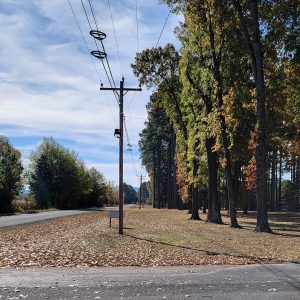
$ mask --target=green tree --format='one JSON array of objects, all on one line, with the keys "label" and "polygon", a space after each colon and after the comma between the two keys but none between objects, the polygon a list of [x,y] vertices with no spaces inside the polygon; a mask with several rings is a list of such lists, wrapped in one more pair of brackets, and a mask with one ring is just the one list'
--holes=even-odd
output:
[{"label": "green tree", "polygon": [[75,208],[79,206],[86,206],[85,201],[92,190],[92,186],[89,175],[83,163],[78,159],[76,154],[60,145],[52,138],[45,138],[42,143],[30,157],[31,162],[29,176],[28,174],[30,188],[35,197],[39,208],[46,208],[53,207],[63,209]]},{"label": "green tree", "polygon": [[160,98],[159,93],[153,93],[150,98],[150,102],[147,106],[148,116],[148,121],[145,122],[146,128],[141,132],[139,144],[142,161],[143,165],[147,168],[150,178],[150,183],[153,193],[152,201],[153,207],[159,208],[164,207],[175,208],[179,208],[176,180],[175,151],[175,135],[170,120],[163,109],[159,105]]},{"label": "green tree", "polygon": [[92,168],[88,170],[89,179],[91,186],[90,193],[89,191],[88,198],[89,206],[95,206],[99,207],[103,205],[107,201],[106,197],[107,183],[106,183],[104,175],[97,170],[95,167]]},{"label": "green tree", "polygon": [[7,138],[3,136],[0,136],[0,213],[12,213],[12,201],[14,196],[18,194],[22,186],[21,176],[23,169],[21,161],[21,153],[12,146]]},{"label": "green tree", "polygon": [[141,201],[142,203],[146,203],[149,202],[149,192],[147,188],[147,182],[142,182],[140,189],[138,194],[140,195],[141,193]]},{"label": "green tree", "polygon": [[135,203],[135,205],[138,201],[138,198],[137,193],[133,187],[132,186],[125,183],[123,184],[124,188],[124,203],[130,204],[131,203]]}]

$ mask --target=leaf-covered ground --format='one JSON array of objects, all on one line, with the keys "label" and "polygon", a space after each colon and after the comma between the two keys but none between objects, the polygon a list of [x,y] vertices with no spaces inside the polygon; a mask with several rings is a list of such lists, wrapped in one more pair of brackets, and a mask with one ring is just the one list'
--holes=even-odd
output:
[{"label": "leaf-covered ground", "polygon": [[[109,228],[106,212],[94,212],[51,220],[44,222],[25,225],[9,229],[0,229],[0,267],[48,266],[133,266],[175,265],[198,264],[243,264],[254,263],[300,261],[300,214],[282,213],[270,213],[270,222],[275,234],[257,233],[253,231],[255,224],[255,214],[238,218],[244,229],[232,229],[225,225],[218,225],[201,221],[189,221],[186,211],[156,210],[149,208],[144,208],[140,211],[134,208],[126,211],[124,236],[118,236],[117,220],[113,220],[113,227]],[[223,221],[228,224],[229,220],[224,212]],[[205,219],[205,215],[201,215],[201,219]]]}]

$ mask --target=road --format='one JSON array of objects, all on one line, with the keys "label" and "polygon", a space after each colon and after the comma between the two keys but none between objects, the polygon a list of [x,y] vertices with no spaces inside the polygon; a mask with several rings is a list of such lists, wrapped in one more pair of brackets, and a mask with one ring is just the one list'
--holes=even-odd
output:
[{"label": "road", "polygon": [[[3,228],[15,226],[47,220],[55,218],[62,217],[79,214],[91,211],[100,211],[117,210],[117,207],[103,207],[101,208],[80,209],[78,210],[61,210],[45,212],[42,212],[30,214],[22,214],[7,216],[0,216],[0,228]],[[125,203],[124,208],[129,208],[137,206],[134,204],[126,204]]]},{"label": "road", "polygon": [[39,269],[35,268],[21,269],[0,269],[0,299],[96,299],[231,299],[300,299],[300,264],[289,264],[269,265],[221,266],[194,266],[143,268],[139,267],[111,268],[57,268]]},{"label": "road", "polygon": [[0,228],[2,228],[20,225],[30,223],[47,220],[59,217],[61,217],[79,214],[86,212],[88,211],[86,210],[64,210],[60,211],[54,211],[44,212],[29,214],[21,214],[9,216],[0,216]]}]

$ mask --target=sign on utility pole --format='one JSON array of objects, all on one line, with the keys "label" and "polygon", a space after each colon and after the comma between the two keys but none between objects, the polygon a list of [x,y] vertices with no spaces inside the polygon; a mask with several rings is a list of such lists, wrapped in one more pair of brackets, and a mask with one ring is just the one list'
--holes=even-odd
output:
[{"label": "sign on utility pole", "polygon": [[132,91],[142,91],[142,89],[140,88],[124,88],[124,76],[120,82],[120,88],[105,88],[101,86],[100,90],[104,90],[119,91],[120,95],[119,96],[119,106],[120,110],[119,117],[119,125],[120,127],[118,132],[116,129],[115,133],[117,132],[119,135],[119,234],[123,234],[123,133],[124,111],[123,113],[124,104],[123,106],[124,100],[124,91],[126,95],[126,93]]}]

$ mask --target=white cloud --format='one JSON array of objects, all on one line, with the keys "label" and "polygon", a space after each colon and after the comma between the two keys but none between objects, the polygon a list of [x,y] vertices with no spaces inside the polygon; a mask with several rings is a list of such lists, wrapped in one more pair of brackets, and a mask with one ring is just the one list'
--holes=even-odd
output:
[{"label": "white cloud", "polygon": [[[118,157],[117,152],[118,142],[113,135],[114,128],[118,127],[118,106],[111,92],[99,92],[99,81],[73,17],[67,1],[55,0],[48,1],[40,0],[25,1],[11,0],[3,0],[0,5],[1,46],[0,51],[0,97],[1,101],[0,120],[0,134],[5,134],[10,138],[35,139],[40,141],[43,136],[52,136],[62,141],[69,140],[67,146],[74,149],[91,166],[98,166],[108,179],[118,181]],[[133,76],[130,66],[137,51],[135,9],[135,1],[130,0],[111,1],[115,27],[125,79],[126,86],[135,86],[138,80]],[[158,4],[158,0],[138,1],[138,8],[140,48],[154,47],[168,11],[166,7]],[[148,101],[150,92],[144,90],[140,95],[136,94],[131,102],[132,94],[125,95],[125,113],[130,141],[137,151],[138,134],[143,128],[146,115],[145,105]],[[93,1],[100,28],[108,35],[104,42],[113,74],[117,85],[122,76],[114,38],[110,16],[106,1]],[[88,33],[89,28],[79,1],[71,1],[90,49],[95,51],[95,45]],[[138,181],[132,164],[129,160],[125,167],[124,181],[137,186]],[[167,38],[163,35],[160,43],[173,41],[169,34],[179,17],[171,16],[166,29]],[[36,148],[36,143],[25,143],[19,147],[27,161],[30,150]],[[103,83],[108,85],[100,60],[96,62]],[[133,155],[136,164],[140,164],[138,154]]]}]

